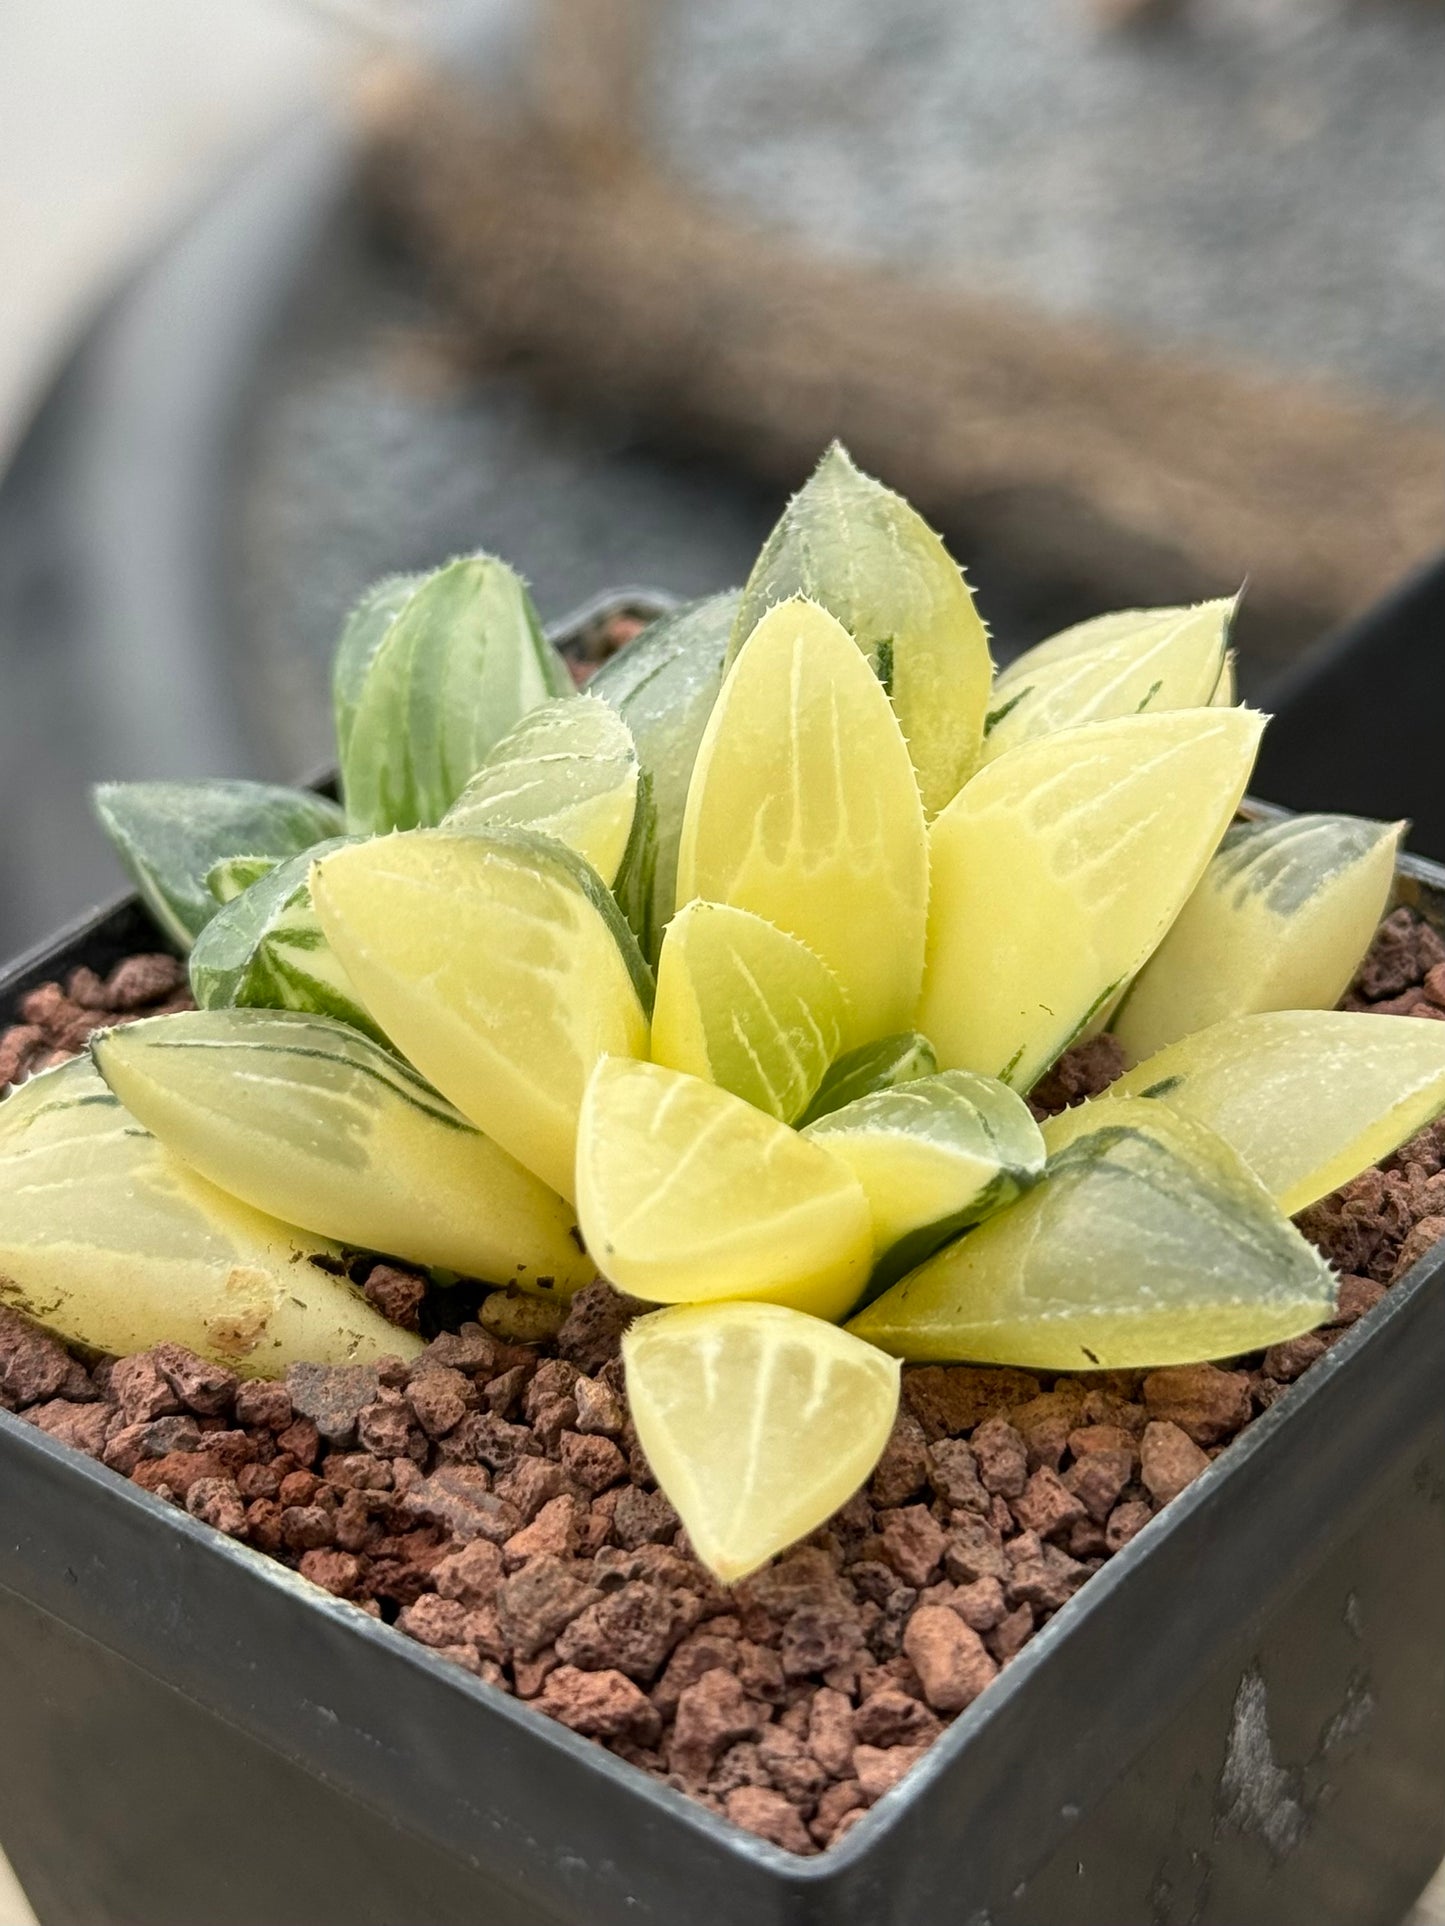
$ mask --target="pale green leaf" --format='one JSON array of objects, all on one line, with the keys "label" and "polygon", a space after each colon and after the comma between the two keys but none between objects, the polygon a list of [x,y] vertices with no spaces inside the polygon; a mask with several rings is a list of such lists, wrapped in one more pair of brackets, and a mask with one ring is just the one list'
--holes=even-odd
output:
[{"label": "pale green leaf", "polygon": [[308,879],[313,862],[352,839],[333,838],[272,869],[220,909],[192,949],[189,966],[192,991],[202,1010],[242,1007],[285,1009],[334,1017],[379,1037],[379,1031],[364,1009],[344,969],[326,941],[310,902]]},{"label": "pale green leaf", "polygon": [[294,1362],[342,1364],[417,1353],[421,1340],[387,1322],[339,1275],[337,1245],[263,1214],[209,1183],[172,1155],[124,1109],[85,1056],[33,1077],[0,1105],[0,1301],[38,1321],[68,1341],[117,1354],[135,1353],[164,1341],[178,1342],[247,1376],[279,1376]]},{"label": "pale green leaf", "polygon": [[580,1247],[571,1208],[464,1119],[407,1065],[345,1023],[322,1017],[257,1009],[223,1009],[145,1020],[107,1032],[92,1045],[96,1064],[121,1101],[174,1153],[212,1182],[260,1210],[353,1246],[531,1291],[568,1295],[596,1274]]},{"label": "pale green leaf", "polygon": [[920,1360],[965,1360],[1058,1371],[1162,1366],[1236,1355],[1302,1334],[1332,1315],[1335,1277],[1228,1144],[1202,1125],[1153,1103],[1120,1099],[1066,1110],[1043,1129],[1049,1158],[1045,1179],[1012,1205],[943,1249],[853,1319],[848,1329],[898,1356]]},{"label": "pale green leaf", "polygon": [[926,811],[933,815],[955,795],[978,761],[992,673],[987,634],[961,572],[937,536],[903,498],[860,471],[836,442],[801,491],[792,499],[758,557],[737,612],[729,654],[730,662],[770,607],[798,594],[820,604],[839,620],[871,662],[890,696],[909,747]]},{"label": "pale green leaf", "polygon": [[918,1032],[900,1032],[859,1046],[836,1059],[829,1069],[799,1122],[800,1129],[867,1095],[934,1074],[938,1066],[933,1046]]},{"label": "pale green leaf", "polygon": [[336,804],[313,792],[251,781],[216,779],[181,782],[132,782],[99,784],[92,794],[96,813],[142,898],[165,935],[185,950],[216,913],[218,904],[206,881],[218,862],[240,854],[282,861],[343,830],[344,820]]},{"label": "pale green leaf", "polygon": [[394,620],[425,579],[421,574],[399,574],[380,579],[363,594],[344,624],[333,660],[332,685],[334,723],[339,755],[345,761],[356,711],[374,658]]},{"label": "pale green leaf", "polygon": [[633,839],[616,880],[616,895],[647,956],[656,961],[664,930],[676,906],[677,857],[688,788],[701,739],[721,687],[724,660],[739,597],[734,590],[684,605],[659,618],[600,668],[587,687],[617,710],[632,733],[643,775]]},{"label": "pale green leaf", "polygon": [[1301,815],[1277,823],[1249,822],[1232,826],[1189,900],[1139,977],[1110,1026],[1134,1060],[1224,1018],[1268,1010],[1331,1009],[1347,988],[1386,908],[1394,877],[1397,844],[1405,826],[1345,816]]},{"label": "pale green leaf", "polygon": [[529,829],[556,839],[585,858],[609,886],[614,882],[633,833],[639,786],[638,757],[626,724],[614,708],[590,695],[571,695],[544,703],[525,716],[494,748],[443,819],[443,827],[467,831]]},{"label": "pale green leaf", "polygon": [[524,584],[510,568],[492,557],[459,558],[425,578],[385,629],[361,685],[342,752],[343,789],[350,823],[361,832],[438,824],[493,747],[529,710],[572,687],[565,665],[545,637]]}]

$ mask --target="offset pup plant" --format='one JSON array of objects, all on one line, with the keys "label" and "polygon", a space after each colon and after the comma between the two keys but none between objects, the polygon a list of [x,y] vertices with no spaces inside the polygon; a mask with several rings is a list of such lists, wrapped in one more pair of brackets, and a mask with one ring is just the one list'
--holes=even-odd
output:
[{"label": "offset pup plant", "polygon": [[[1069,1372],[1226,1358],[1305,1333],[1331,1315],[1336,1281],[1289,1217],[1395,1148],[1445,1108],[1445,1026],[1333,1009],[1386,907],[1400,827],[1329,816],[1236,823],[1265,718],[1234,702],[1227,602],[1108,615],[1045,641],[997,677],[964,577],[917,514],[834,447],[782,517],[744,590],[671,613],[574,694],[515,574],[485,556],[377,586],[344,629],[334,679],[343,804],[254,784],[111,785],[97,803],[139,889],[189,961],[198,1009],[107,1032],[84,1061],[34,1078],[0,1109],[0,1269],[30,1312],[69,1339],[117,1349],[175,1336],[249,1374],[407,1347],[337,1275],[348,1246],[545,1297],[566,1297],[598,1273],[649,1305],[623,1338],[628,1403],[652,1469],[712,1572],[735,1581],[823,1522],[873,1470],[896,1416],[900,1359],[982,1361]],[[1108,1024],[1136,1065],[1104,1094],[1039,1124],[1027,1095],[1065,1049]]]}]

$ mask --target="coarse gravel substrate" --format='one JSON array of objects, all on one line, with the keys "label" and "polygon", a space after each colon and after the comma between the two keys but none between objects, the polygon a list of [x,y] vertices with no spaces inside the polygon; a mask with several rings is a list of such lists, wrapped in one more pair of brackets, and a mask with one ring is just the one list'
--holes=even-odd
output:
[{"label": "coarse gravel substrate", "polygon": [[[0,1308],[0,1411],[12,1412],[218,1529],[281,1560],[312,1581],[780,1846],[809,1855],[837,1841],[1090,1578],[1319,1358],[1445,1231],[1445,1122],[1301,1215],[1300,1226],[1341,1271],[1337,1313],[1321,1330],[1228,1364],[1057,1376],[1000,1368],[906,1367],[895,1432],[870,1483],[807,1541],[729,1590],[691,1557],[674,1511],[652,1481],[627,1413],[618,1340],[639,1306],[598,1282],[564,1307],[463,1286],[441,1293],[398,1266],[362,1259],[355,1272],[371,1300],[400,1324],[436,1333],[415,1363],[292,1368],[284,1383],[246,1382],[172,1344],[120,1359],[79,1356],[13,1312]],[[30,992],[0,1044],[0,1083],[81,1049],[90,1027],[185,1004],[181,967],[168,957],[135,957],[103,981],[88,971]],[[1408,909],[1384,922],[1346,1006],[1445,1020],[1445,943]],[[1123,1063],[1107,1037],[1075,1051],[1034,1094],[1040,1108],[1056,1108],[1102,1089]]]}]

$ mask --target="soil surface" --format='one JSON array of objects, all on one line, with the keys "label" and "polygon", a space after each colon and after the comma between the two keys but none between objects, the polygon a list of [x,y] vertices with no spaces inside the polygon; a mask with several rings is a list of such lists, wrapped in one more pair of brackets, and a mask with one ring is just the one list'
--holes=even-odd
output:
[{"label": "soil surface", "polygon": [[[1228,1364],[1059,1376],[999,1368],[906,1367],[895,1433],[869,1484],[808,1540],[731,1590],[718,1585],[691,1555],[675,1514],[652,1480],[627,1414],[618,1341],[638,1305],[598,1282],[564,1307],[465,1287],[430,1293],[420,1276],[371,1259],[357,1269],[369,1297],[400,1324],[436,1333],[415,1363],[292,1368],[284,1383],[248,1382],[169,1343],[124,1359],[81,1357],[12,1312],[0,1308],[0,1405],[228,1535],[273,1555],[328,1591],[782,1847],[809,1855],[839,1839],[1092,1576],[1269,1407],[1445,1232],[1445,1121],[1301,1215],[1300,1226],[1341,1271],[1337,1314],[1321,1330]],[[167,957],[126,961],[104,984],[87,971],[30,993],[0,1044],[0,1082],[80,1048],[91,1025],[182,1003],[180,967]],[[1384,922],[1346,1005],[1445,1020],[1445,943],[1407,909]],[[1059,1108],[1104,1088],[1124,1063],[1107,1037],[1075,1051],[1034,1094],[1040,1109]]]}]

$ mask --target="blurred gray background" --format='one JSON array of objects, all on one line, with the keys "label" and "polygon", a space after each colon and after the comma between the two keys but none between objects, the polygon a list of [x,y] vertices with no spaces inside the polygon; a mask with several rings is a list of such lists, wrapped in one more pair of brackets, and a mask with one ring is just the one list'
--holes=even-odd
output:
[{"label": "blurred gray background", "polygon": [[[15,463],[0,499],[0,665],[8,695],[0,797],[12,829],[0,851],[0,942],[12,952],[103,891],[113,873],[83,809],[83,785],[98,776],[224,772],[292,776],[327,756],[326,654],[349,602],[374,575],[483,545],[516,562],[551,618],[612,583],[645,583],[687,595],[741,578],[783,492],[711,461],[659,456],[631,422],[549,406],[515,376],[479,364],[454,313],[349,188],[356,92],[408,42],[444,35],[445,59],[505,97],[514,90],[532,14],[527,0],[448,6],[417,0],[8,0],[0,19],[0,460]],[[1445,8],[1425,0],[1198,0],[1134,7],[1064,0],[1007,8],[982,0],[651,0],[643,84],[617,109],[679,187],[779,229],[812,255],[891,268],[1256,372],[1326,377],[1407,415],[1445,415]],[[964,555],[1004,654],[1037,637],[1038,615],[1016,573],[985,552]],[[191,470],[208,447],[224,454],[225,476]]]}]

